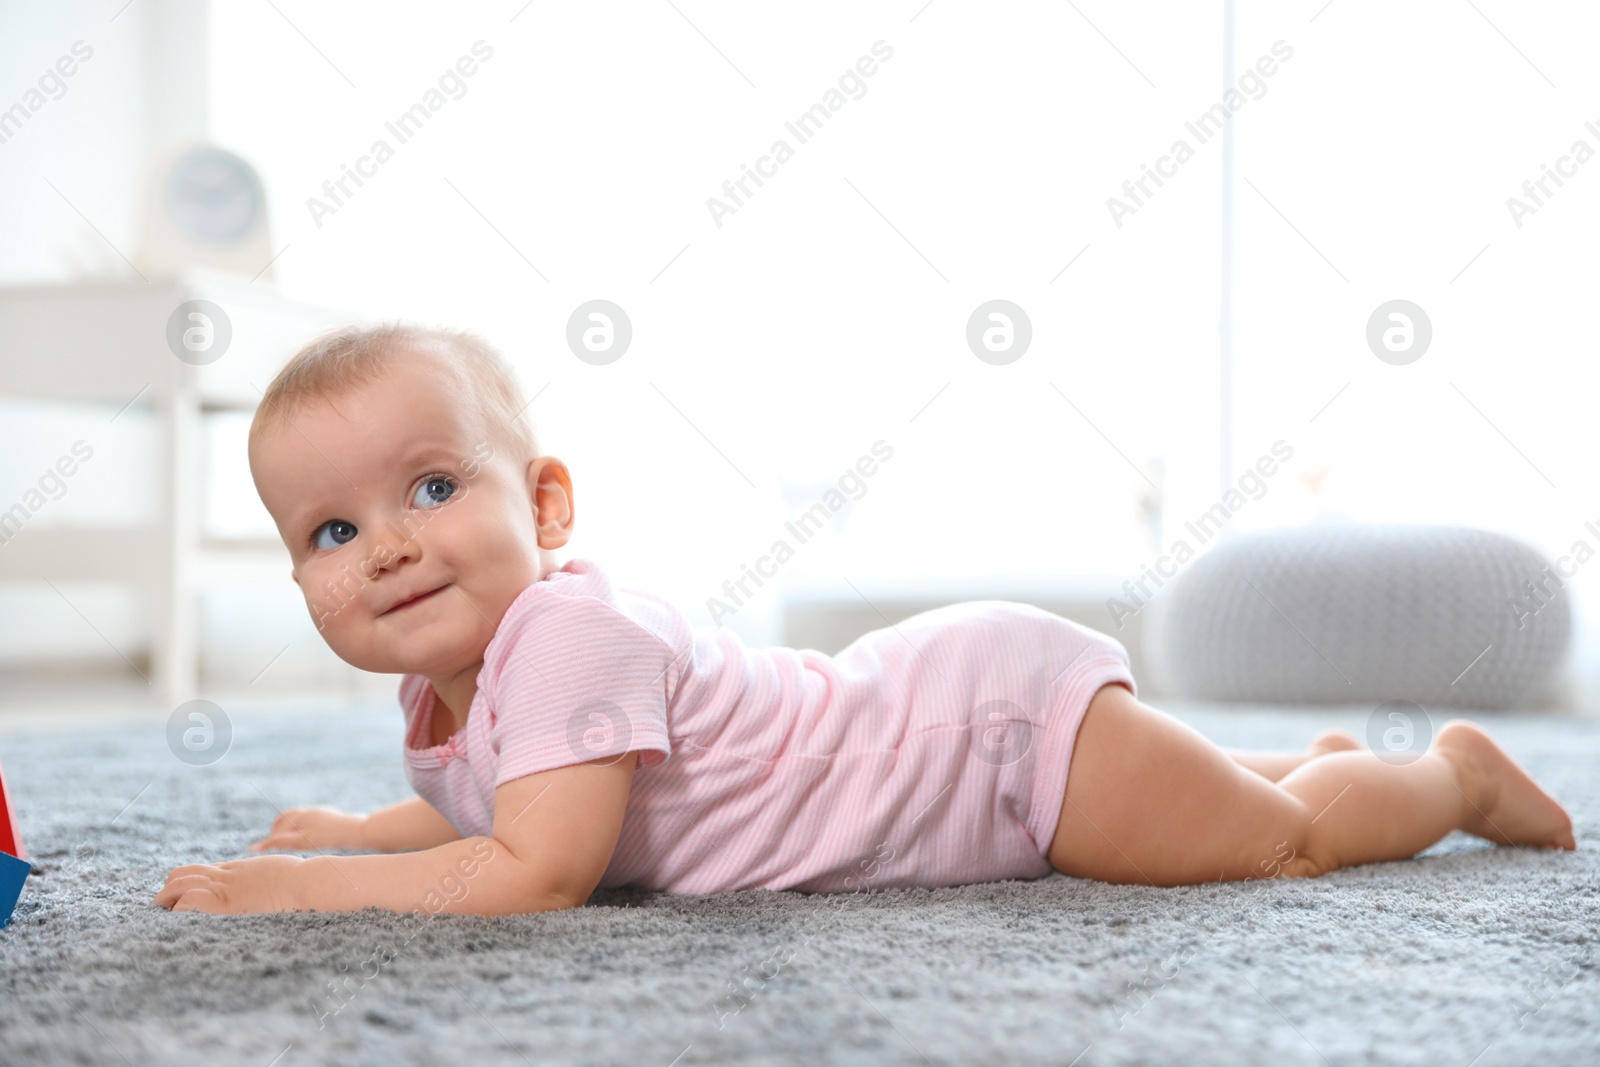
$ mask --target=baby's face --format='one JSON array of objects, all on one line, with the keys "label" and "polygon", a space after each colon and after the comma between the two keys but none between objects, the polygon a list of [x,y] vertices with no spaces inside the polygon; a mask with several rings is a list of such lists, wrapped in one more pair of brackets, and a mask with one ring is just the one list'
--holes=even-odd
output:
[{"label": "baby's face", "polygon": [[380,382],[356,387],[331,401],[316,400],[261,438],[250,457],[255,484],[292,557],[293,575],[326,642],[344,660],[367,671],[447,676],[482,663],[483,652],[512,599],[543,576],[545,564],[539,548],[556,549],[566,542],[572,519],[570,480],[563,463],[545,456],[525,469],[510,456],[496,455],[501,437],[487,434],[469,397],[458,397],[451,376],[436,368],[432,356],[421,353],[402,362]]}]

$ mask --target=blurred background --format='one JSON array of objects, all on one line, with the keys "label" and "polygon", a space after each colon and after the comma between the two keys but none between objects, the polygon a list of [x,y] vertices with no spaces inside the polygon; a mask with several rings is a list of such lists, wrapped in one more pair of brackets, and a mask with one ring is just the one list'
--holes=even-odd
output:
[{"label": "blurred background", "polygon": [[[0,515],[0,702],[22,710],[277,695],[326,700],[393,694],[398,680],[349,668],[319,640],[246,466],[244,439],[258,391],[302,342],[337,321],[400,318],[479,330],[516,365],[539,443],[572,470],[579,523],[568,550],[755,643],[838,649],[857,634],[927,605],[992,596],[1041,602],[1140,648],[1140,616],[1116,628],[1107,604],[1280,441],[1294,454],[1232,518],[1223,536],[1337,520],[1466,525],[1512,535],[1554,558],[1600,538],[1593,460],[1595,236],[1600,167],[1574,146],[1600,146],[1600,74],[1587,56],[1600,19],[1591,5],[1302,3],[812,4],[784,8],[683,2],[415,4],[113,0],[0,6]],[[1401,298],[1427,311],[1432,342],[1406,366],[1375,358],[1366,336],[1374,308]],[[1561,700],[1595,706],[1594,564],[1566,584],[1577,627]],[[611,363],[580,358],[568,344],[569,319],[593,299],[622,308],[633,334]],[[1028,339],[999,359],[968,342],[996,299],[1024,312]],[[225,310],[226,352],[184,350],[174,316],[196,299]],[[736,605],[724,591],[782,538],[796,551]],[[803,544],[785,526],[834,490],[845,503]]]}]

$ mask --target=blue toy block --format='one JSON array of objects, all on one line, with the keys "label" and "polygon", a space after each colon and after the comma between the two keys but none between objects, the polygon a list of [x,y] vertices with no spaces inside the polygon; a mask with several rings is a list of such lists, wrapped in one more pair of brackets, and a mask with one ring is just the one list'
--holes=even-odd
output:
[{"label": "blue toy block", "polygon": [[8,924],[16,904],[20,897],[24,883],[31,869],[29,862],[0,851],[0,928]]}]

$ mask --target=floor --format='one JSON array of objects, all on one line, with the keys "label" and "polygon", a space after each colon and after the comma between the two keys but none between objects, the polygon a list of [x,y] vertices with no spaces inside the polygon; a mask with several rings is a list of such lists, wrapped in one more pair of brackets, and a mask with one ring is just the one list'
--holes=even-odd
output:
[{"label": "floor", "polygon": [[[513,918],[306,913],[231,918],[160,910],[150,899],[175,864],[237,858],[282,807],[320,802],[359,811],[403,798],[399,713],[391,702],[332,703],[220,697],[229,736],[220,759],[196,764],[176,757],[159,710],[130,711],[109,698],[70,710],[16,700],[0,718],[0,754],[35,869],[13,921],[0,935],[0,1063],[479,1064],[884,1064],[1383,1063],[1494,1065],[1593,1060],[1600,1043],[1600,851],[1600,722],[1543,716],[1476,716],[1573,811],[1580,850],[1562,855],[1501,848],[1455,833],[1415,860],[1353,868],[1316,879],[1154,889],[1066,879],[827,896],[759,891],[704,897],[609,891],[579,910]],[[1367,709],[1293,710],[1170,705],[1168,710],[1230,747],[1301,747],[1322,728],[1364,729]]]}]

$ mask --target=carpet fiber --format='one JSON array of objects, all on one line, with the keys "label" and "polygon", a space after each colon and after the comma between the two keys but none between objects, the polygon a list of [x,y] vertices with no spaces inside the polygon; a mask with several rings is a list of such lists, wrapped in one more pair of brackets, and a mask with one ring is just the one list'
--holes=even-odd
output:
[{"label": "carpet fiber", "polygon": [[[212,766],[187,766],[168,750],[164,722],[143,720],[70,733],[0,723],[0,750],[35,872],[0,943],[0,1062],[11,1064],[606,1064],[1108,1064],[1508,1064],[1600,1061],[1600,775],[1600,725],[1591,720],[1475,715],[1570,809],[1580,850],[1559,855],[1500,848],[1454,833],[1418,859],[1353,868],[1315,879],[1156,889],[1067,878],[834,896],[756,891],[710,897],[604,891],[579,910],[513,918],[327,913],[230,917],[165,912],[150,901],[172,866],[240,857],[280,808],[317,803],[364,811],[407,795],[399,763],[401,716],[394,706],[312,714],[230,706],[232,748]],[[1225,746],[1299,748],[1324,727],[1364,731],[1365,711],[1226,712],[1198,705],[1168,708]]]}]

